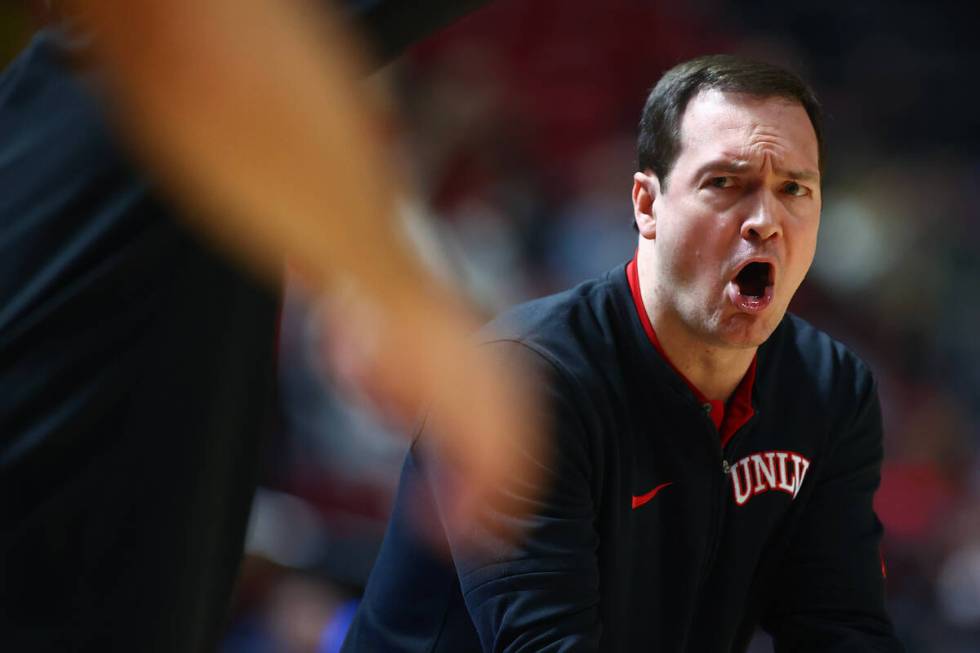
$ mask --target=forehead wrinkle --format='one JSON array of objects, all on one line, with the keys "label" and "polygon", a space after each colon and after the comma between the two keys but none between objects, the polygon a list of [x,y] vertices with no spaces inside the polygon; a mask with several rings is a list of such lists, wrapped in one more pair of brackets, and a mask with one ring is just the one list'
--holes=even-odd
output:
[{"label": "forehead wrinkle", "polygon": [[[693,98],[682,118],[679,128],[679,153],[696,153],[694,164],[701,173],[713,164],[720,164],[734,172],[742,172],[757,165],[760,170],[766,166],[766,158],[772,158],[772,168],[777,175],[796,180],[819,180],[819,154],[816,147],[810,147],[810,140],[815,141],[815,135],[801,133],[792,116],[781,110],[774,113],[765,109],[774,101],[779,102],[780,108],[796,110],[797,104],[772,98],[746,103],[741,100],[718,102],[718,94],[702,93]],[[813,131],[808,116],[806,120],[807,129]],[[704,162],[699,165],[695,162],[699,157]],[[721,99],[729,99],[722,92]]]},{"label": "forehead wrinkle", "polygon": [[785,161],[781,161],[778,152],[774,152],[770,150],[764,150],[762,154],[762,164],[759,169],[764,169],[768,163],[773,175],[798,181],[802,181],[815,182],[819,180],[819,174],[816,170],[794,168],[784,165]]},{"label": "forehead wrinkle", "polygon": [[[693,177],[698,178],[709,172],[720,172],[740,174],[750,171],[753,167],[750,161],[742,156],[733,154],[729,152],[723,152],[717,157],[700,166],[695,173]],[[797,169],[780,166],[771,161],[770,153],[765,153],[758,169],[764,169],[766,160],[771,162],[771,167],[774,175],[799,181],[818,182],[820,177],[816,171],[808,169]]]},{"label": "forehead wrinkle", "polygon": [[806,146],[794,147],[795,139],[793,133],[775,128],[770,129],[767,125],[755,124],[752,128],[747,140],[747,147],[749,151],[761,149],[786,157],[790,157],[797,153],[803,159],[809,158]]},{"label": "forehead wrinkle", "polygon": [[815,181],[819,179],[819,172],[806,166],[800,167],[789,165],[787,159],[792,158],[795,151],[783,139],[774,138],[772,139],[761,139],[746,146],[739,156],[732,158],[743,160],[747,162],[755,158],[759,159],[759,170],[765,168],[768,163],[775,175],[797,180]]},{"label": "forehead wrinkle", "polygon": [[745,148],[750,155],[760,156],[764,159],[768,159],[774,156],[779,157],[784,157],[791,149],[785,139],[773,134],[767,134],[756,132],[749,140]]}]

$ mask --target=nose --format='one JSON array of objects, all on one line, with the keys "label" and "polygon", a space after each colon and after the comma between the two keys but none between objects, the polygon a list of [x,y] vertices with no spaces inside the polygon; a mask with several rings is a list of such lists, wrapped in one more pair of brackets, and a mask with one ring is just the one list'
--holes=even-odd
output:
[{"label": "nose", "polygon": [[763,242],[782,235],[782,223],[779,213],[780,209],[779,202],[772,198],[766,193],[760,193],[760,197],[754,208],[743,222],[741,226],[741,237],[750,241]]}]

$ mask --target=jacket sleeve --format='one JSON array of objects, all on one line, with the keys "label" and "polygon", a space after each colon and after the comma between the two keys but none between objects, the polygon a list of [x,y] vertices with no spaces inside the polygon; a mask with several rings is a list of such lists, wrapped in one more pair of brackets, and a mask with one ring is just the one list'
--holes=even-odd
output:
[{"label": "jacket sleeve", "polygon": [[[593,462],[588,454],[586,428],[579,416],[578,405],[572,389],[557,369],[536,354],[530,354],[533,366],[541,372],[539,401],[550,442],[541,452],[523,451],[519,453],[540,473],[536,484],[517,477],[500,489],[520,513],[487,507],[463,531],[446,532],[465,604],[475,626],[484,651],[547,653],[599,650],[599,576],[596,555],[598,539],[594,526],[595,512],[591,487]],[[430,464],[430,485],[437,489],[442,483]],[[500,536],[501,532],[522,533],[515,539]],[[492,346],[524,347],[516,344],[497,343]]]},{"label": "jacket sleeve", "polygon": [[869,374],[863,399],[855,417],[830,454],[830,463],[819,477],[780,572],[770,604],[762,620],[763,627],[773,636],[776,653],[837,653],[898,652],[902,651],[884,607],[884,572],[879,546],[883,528],[872,508],[873,496],[880,482],[880,469],[883,455],[881,413],[875,385]]}]

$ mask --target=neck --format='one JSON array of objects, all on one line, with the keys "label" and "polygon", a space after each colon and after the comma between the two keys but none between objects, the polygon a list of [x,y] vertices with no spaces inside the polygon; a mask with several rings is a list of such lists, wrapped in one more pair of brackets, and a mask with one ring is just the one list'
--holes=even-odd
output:
[{"label": "neck", "polygon": [[749,368],[758,348],[730,348],[706,343],[689,329],[675,312],[658,301],[652,280],[643,268],[643,261],[638,259],[638,275],[644,306],[659,342],[670,362],[696,387],[710,400],[728,401]]},{"label": "neck", "polygon": [[650,313],[651,321],[663,349],[669,359],[680,372],[709,399],[727,402],[746,373],[756,353],[756,349],[735,349],[709,346],[697,341],[692,342],[683,328],[676,328],[670,320],[659,319]]}]

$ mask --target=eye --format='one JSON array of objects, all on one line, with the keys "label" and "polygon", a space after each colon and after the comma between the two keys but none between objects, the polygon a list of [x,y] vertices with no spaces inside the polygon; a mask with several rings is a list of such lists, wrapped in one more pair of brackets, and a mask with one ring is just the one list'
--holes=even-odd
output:
[{"label": "eye", "polygon": [[797,197],[804,197],[810,195],[810,190],[806,187],[794,181],[791,181],[784,184],[783,191],[788,194]]},{"label": "eye", "polygon": [[708,186],[721,189],[735,187],[735,181],[733,177],[727,176],[720,176],[718,177],[713,177],[708,180]]}]

